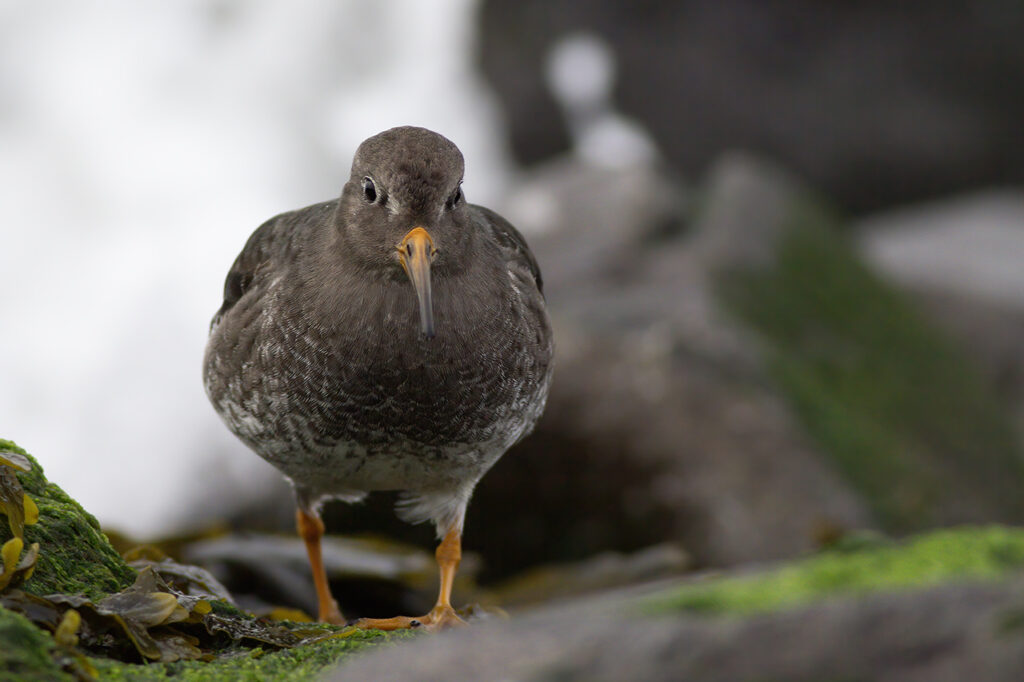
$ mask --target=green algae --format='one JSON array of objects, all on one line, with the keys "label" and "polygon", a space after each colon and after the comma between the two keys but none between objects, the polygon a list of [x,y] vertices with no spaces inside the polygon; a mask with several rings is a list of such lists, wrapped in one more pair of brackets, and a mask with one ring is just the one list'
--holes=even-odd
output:
[{"label": "green algae", "polygon": [[[125,563],[103,534],[96,519],[71,498],[60,488],[46,479],[38,462],[13,442],[0,439],[0,450],[9,450],[28,458],[32,466],[31,471],[18,471],[16,475],[25,491],[35,502],[39,510],[39,521],[24,530],[26,545],[39,542],[40,552],[34,573],[23,587],[26,592],[40,596],[53,593],[72,594],[79,593],[96,600],[129,587],[135,580],[136,572]],[[4,523],[0,528],[0,544],[12,537],[10,530]]]},{"label": "green algae", "polygon": [[74,678],[62,670],[54,659],[55,647],[52,637],[32,624],[28,619],[21,615],[0,607],[0,682],[61,682],[66,681],[71,682]]},{"label": "green algae", "polygon": [[795,200],[772,265],[753,271],[720,273],[719,290],[728,309],[761,336],[769,371],[805,427],[850,483],[860,491],[884,526],[892,532],[904,532],[973,519],[1021,520],[1024,516],[1024,457],[1009,415],[966,354],[919,314],[908,297],[874,276],[839,232],[841,221],[808,199]]},{"label": "green algae", "polygon": [[209,662],[193,661],[143,665],[121,663],[107,659],[91,659],[101,679],[122,682],[145,682],[174,679],[184,682],[219,682],[225,680],[246,680],[259,681],[272,679],[287,682],[317,679],[347,656],[412,637],[419,633],[386,633],[379,631],[363,631],[347,630],[334,637],[284,650],[269,651],[259,648],[242,650]]},{"label": "green algae", "polygon": [[857,551],[827,551],[815,556],[781,565],[754,575],[727,577],[689,584],[644,599],[644,610],[656,613],[687,611],[712,614],[741,615],[795,607],[833,596],[863,594],[931,586],[956,580],[986,580],[999,579],[1024,568],[1024,529],[996,526],[946,529],[920,535],[903,543],[870,545]]}]

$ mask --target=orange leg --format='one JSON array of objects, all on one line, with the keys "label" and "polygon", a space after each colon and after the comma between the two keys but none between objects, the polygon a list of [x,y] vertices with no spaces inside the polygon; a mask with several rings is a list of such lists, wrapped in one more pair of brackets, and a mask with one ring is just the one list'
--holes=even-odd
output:
[{"label": "orange leg", "polygon": [[305,542],[318,599],[318,621],[336,624],[345,624],[345,620],[336,602],[331,595],[321,554],[321,538],[324,533],[324,524],[315,512],[307,512],[300,508],[296,512],[297,527],[299,534]]},{"label": "orange leg", "polygon": [[353,625],[363,629],[391,630],[422,627],[432,631],[465,625],[464,621],[455,613],[450,601],[453,583],[461,558],[461,534],[459,530],[451,529],[436,549],[436,557],[440,572],[440,588],[437,603],[429,613],[420,617],[399,616],[385,619],[360,619]]}]

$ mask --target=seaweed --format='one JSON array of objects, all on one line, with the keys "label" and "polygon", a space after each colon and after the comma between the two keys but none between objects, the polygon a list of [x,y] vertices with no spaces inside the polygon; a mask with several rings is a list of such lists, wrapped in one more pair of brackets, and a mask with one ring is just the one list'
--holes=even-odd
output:
[{"label": "seaweed", "polygon": [[[36,460],[9,441],[0,440],[0,506],[9,521],[0,528],[0,641],[0,680],[6,670],[18,679],[89,680],[98,676],[149,679],[186,674],[207,678],[211,673],[231,678],[243,660],[247,669],[266,669],[309,677],[333,662],[338,653],[390,640],[386,635],[321,624],[276,622],[255,617],[238,609],[227,590],[205,569],[175,562],[152,548],[131,552],[131,565],[116,552],[93,517],[59,488],[46,480]],[[278,659],[273,652],[295,652]],[[195,667],[179,667],[190,660]]]}]

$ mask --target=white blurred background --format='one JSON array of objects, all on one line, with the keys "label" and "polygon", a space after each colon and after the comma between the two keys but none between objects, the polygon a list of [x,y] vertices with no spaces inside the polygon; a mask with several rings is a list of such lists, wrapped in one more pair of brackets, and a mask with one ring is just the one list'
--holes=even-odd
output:
[{"label": "white blurred background", "polygon": [[492,201],[510,171],[492,98],[472,69],[474,1],[340,3],[327,0],[220,2],[193,0],[74,2],[0,2],[0,260],[0,432],[38,456],[48,475],[108,526],[142,536],[172,531],[199,509],[215,515],[223,486],[257,495],[279,477],[233,438],[206,402],[199,370],[209,320],[219,305],[223,276],[251,231],[274,214],[336,196],[347,178],[352,152],[361,140],[393,125],[418,124],[453,138],[467,157],[466,191],[473,201]]}]

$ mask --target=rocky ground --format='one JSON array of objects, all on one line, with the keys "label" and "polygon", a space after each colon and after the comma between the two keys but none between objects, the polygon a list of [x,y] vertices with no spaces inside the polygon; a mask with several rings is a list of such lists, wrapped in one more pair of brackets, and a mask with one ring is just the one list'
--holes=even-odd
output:
[{"label": "rocky ground", "polygon": [[2,502],[11,523],[0,532],[5,568],[0,583],[0,679],[25,680],[411,679],[718,680],[807,679],[938,680],[1016,680],[1024,671],[1024,531],[1006,526],[965,527],[923,534],[897,542],[873,533],[853,534],[825,550],[794,560],[610,588],[597,586],[586,596],[548,600],[543,606],[521,607],[510,616],[470,616],[471,627],[435,635],[396,635],[254,617],[238,610],[222,587],[203,569],[138,558],[128,565],[98,530],[92,518],[44,477],[38,463],[10,441],[2,441]]}]

